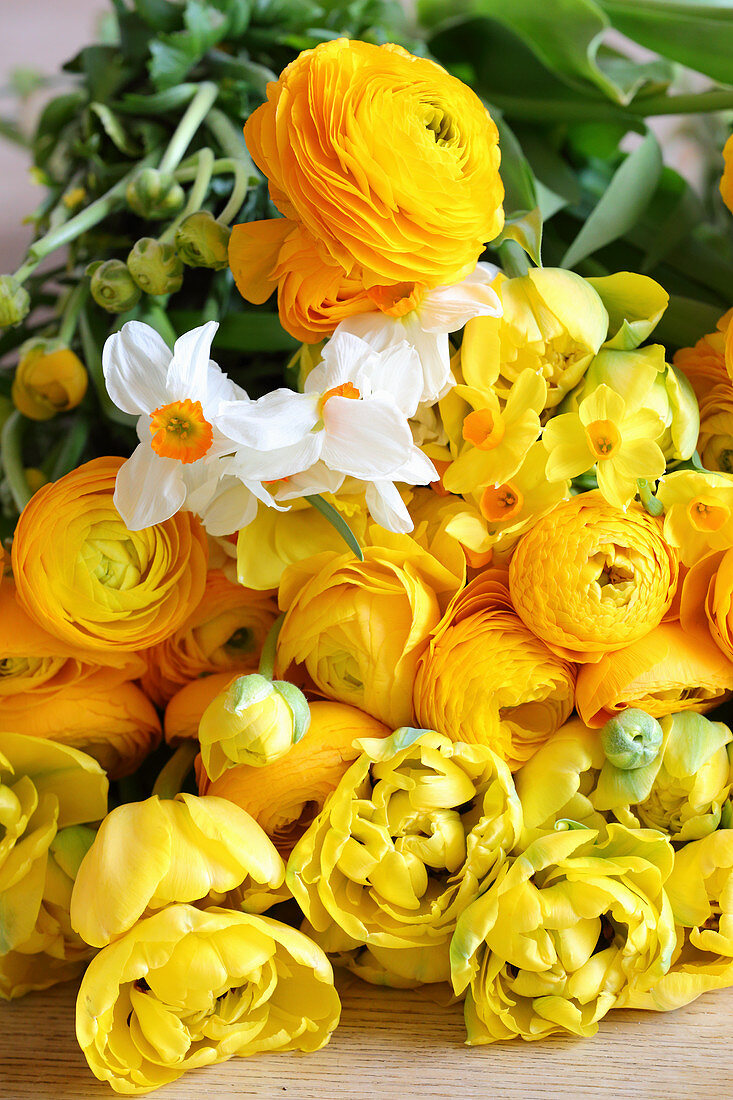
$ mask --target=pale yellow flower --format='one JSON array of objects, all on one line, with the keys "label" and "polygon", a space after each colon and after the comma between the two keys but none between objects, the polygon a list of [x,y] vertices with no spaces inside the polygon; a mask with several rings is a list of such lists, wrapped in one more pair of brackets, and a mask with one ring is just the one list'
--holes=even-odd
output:
[{"label": "pale yellow flower", "polygon": [[682,563],[689,567],[712,550],[723,550],[733,546],[733,476],[722,473],[692,470],[679,470],[662,477],[657,494],[665,509],[664,536],[669,544],[678,548]]}]

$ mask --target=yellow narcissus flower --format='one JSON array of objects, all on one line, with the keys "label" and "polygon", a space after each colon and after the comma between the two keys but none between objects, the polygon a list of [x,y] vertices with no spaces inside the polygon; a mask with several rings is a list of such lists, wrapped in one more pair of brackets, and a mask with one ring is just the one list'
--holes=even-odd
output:
[{"label": "yellow narcissus flower", "polygon": [[662,451],[656,441],[664,432],[664,422],[658,414],[639,403],[626,401],[607,385],[601,384],[580,402],[577,412],[562,413],[552,418],[543,429],[543,443],[548,453],[546,476],[549,481],[569,479],[595,468],[599,491],[610,504],[625,509],[637,494],[637,479],[656,480],[664,473],[666,462]]},{"label": "yellow narcissus flower", "polygon": [[445,472],[442,479],[445,489],[452,493],[475,492],[487,485],[496,486],[508,481],[519,469],[540,433],[539,413],[543,410],[546,394],[546,385],[541,376],[527,369],[521,373],[510,390],[503,410],[496,395],[490,390],[480,390],[460,385],[455,387],[454,394],[468,403],[470,409],[465,416],[462,427],[463,444],[457,458]]},{"label": "yellow narcissus flower", "polygon": [[459,552],[458,575],[407,536],[384,533],[381,546],[365,548],[363,563],[350,554],[324,553],[296,563],[284,573],[280,588],[280,608],[287,613],[278,640],[276,672],[284,679],[291,663],[303,664],[318,689],[332,698],[357,706],[393,727],[412,721],[412,692],[418,661],[444,611],[464,582],[465,561]]},{"label": "yellow narcissus flower", "polygon": [[60,412],[65,412],[78,406],[86,393],[88,382],[87,372],[81,361],[68,347],[54,346],[53,342],[41,341],[31,344],[23,351],[13,379],[11,391],[12,399],[16,407],[24,416],[37,421],[48,420]]},{"label": "yellow narcissus flower", "polygon": [[265,888],[277,889],[284,880],[284,863],[262,830],[242,808],[214,796],[201,797],[183,793],[170,800],[153,796],[144,801],[119,805],[105,819],[77,874],[71,905],[71,925],[88,944],[100,948],[126,933],[140,918],[175,902],[200,902],[213,893],[220,901],[222,896],[243,886],[242,897]]},{"label": "yellow narcissus flower", "polygon": [[519,543],[510,562],[509,578],[512,603],[527,626],[558,655],[581,662],[600,660],[602,654],[624,648],[650,632],[660,622],[673,601],[678,575],[677,554],[663,539],[661,523],[634,504],[624,513],[607,503],[598,492],[588,492],[563,503],[538,521]]},{"label": "yellow narcissus flower", "polygon": [[589,726],[598,727],[629,706],[638,708],[658,718],[685,710],[705,712],[725,701],[733,690],[733,665],[711,641],[692,636],[676,621],[662,623],[649,633],[625,649],[603,655],[597,663],[583,665],[578,673],[575,701],[579,714]]},{"label": "yellow narcissus flower", "polygon": [[256,673],[235,679],[209,703],[202,715],[199,727],[202,762],[211,780],[216,780],[229,768],[241,764],[257,767],[267,766],[281,757],[304,736],[311,720],[308,704],[300,689],[285,681],[272,681],[265,676]]},{"label": "yellow narcissus flower", "polygon": [[534,841],[524,853],[502,865],[496,881],[461,913],[450,949],[452,980],[457,994],[466,990],[465,1015],[469,1046],[517,1038],[532,1041],[562,1032],[584,1037],[596,1034],[598,1024],[628,988],[645,992],[668,971],[675,943],[675,930],[670,906],[663,887],[672,870],[674,852],[668,840],[653,830],[630,830],[613,823],[604,836],[585,828],[557,831]]},{"label": "yellow narcissus flower", "polygon": [[250,590],[230,581],[221,570],[210,570],[207,576],[205,592],[200,603],[177,631],[147,652],[148,670],[142,681],[143,688],[156,704],[163,705],[183,686],[198,677],[217,671],[252,672],[256,670],[261,650],[268,632],[278,614],[276,602],[270,594]]},{"label": "yellow narcissus flower", "polygon": [[657,495],[665,509],[664,535],[667,542],[678,549],[681,562],[689,567],[712,550],[723,550],[733,546],[733,476],[696,470],[679,470],[666,475],[660,480]]},{"label": "yellow narcissus flower", "polygon": [[621,769],[606,761],[599,776],[593,796],[593,804],[601,812],[611,812],[618,820],[632,828],[641,826],[659,830],[677,841],[696,840],[719,828],[723,806],[733,786],[733,755],[728,747],[733,740],[733,735],[726,725],[710,721],[692,711],[660,718],[664,743],[652,761],[644,766]]},{"label": "yellow narcissus flower", "polygon": [[675,852],[674,868],[665,886],[677,926],[677,946],[669,972],[647,993],[629,996],[625,1007],[667,1011],[681,1007],[706,992],[733,985],[733,828],[722,828],[699,840],[689,842]]},{"label": "yellow narcissus flower", "polygon": [[563,725],[573,709],[575,666],[553,654],[525,625],[514,610],[509,594],[507,573],[496,570],[485,570],[461,593],[435,632],[419,663],[413,698],[418,723],[458,741],[488,746],[514,770],[522,765],[553,732]]},{"label": "yellow narcissus flower", "polygon": [[78,976],[91,953],[85,943],[73,932],[69,919],[71,891],[78,864],[95,835],[88,825],[104,817],[107,809],[107,780],[96,761],[69,747],[5,732],[0,735],[0,997],[10,999]]},{"label": "yellow narcissus flower", "polygon": [[724,167],[723,173],[720,182],[720,192],[724,202],[730,211],[733,212],[733,134],[727,140],[723,149]]},{"label": "yellow narcissus flower", "polygon": [[270,918],[214,908],[203,912],[187,905],[174,905],[139,922],[120,940],[101,950],[85,973],[77,999],[76,1036],[93,1073],[119,1093],[138,1096],[178,1079],[188,1070],[266,1051],[317,1050],[327,1043],[340,1018],[340,1002],[333,985],[333,971],[324,953],[303,934]]},{"label": "yellow narcissus flower", "polygon": [[119,649],[132,650],[153,646],[176,631],[202,599],[206,577],[207,548],[203,528],[191,513],[180,511],[161,524],[137,532],[126,529],[113,503],[115,480],[123,459],[102,457],[92,460],[38,491],[20,515],[13,542],[12,563],[19,598],[28,613],[46,630],[68,644],[105,654]]},{"label": "yellow narcissus flower", "polygon": [[536,268],[523,277],[504,280],[495,285],[505,311],[500,318],[480,317],[469,321],[465,328],[461,351],[461,365],[465,383],[476,388],[493,387],[500,398],[506,399],[513,384],[525,368],[541,374],[547,385],[546,407],[554,408],[581,379],[586,369],[606,338],[609,318],[601,298],[588,281],[571,271],[549,268]]},{"label": "yellow narcissus flower", "polygon": [[249,116],[244,135],[254,160],[269,180],[271,199],[287,220],[302,225],[346,274],[357,276],[364,287],[420,282],[431,287],[458,282],[473,270],[485,243],[497,236],[503,226],[503,188],[499,175],[498,131],[476,93],[432,61],[412,56],[398,45],[381,46],[340,38],[301,53],[267,89],[268,101]]},{"label": "yellow narcissus flower", "polygon": [[386,726],[362,711],[345,704],[319,701],[310,704],[310,725],[303,737],[280,759],[262,767],[238,765],[225,772],[213,783],[202,766],[196,765],[200,792],[227,799],[246,810],[264,830],[283,857],[287,856],[322,808],[325,801],[359,753],[357,738],[385,738],[390,732]]},{"label": "yellow narcissus flower", "polygon": [[495,876],[521,831],[521,810],[508,767],[485,746],[456,744],[436,732],[404,728],[382,741],[362,740],[362,752],[289,857],[286,881],[310,924],[320,936],[334,925],[355,943],[366,944],[387,973],[416,982],[444,981],[448,976],[448,946],[459,914]]}]

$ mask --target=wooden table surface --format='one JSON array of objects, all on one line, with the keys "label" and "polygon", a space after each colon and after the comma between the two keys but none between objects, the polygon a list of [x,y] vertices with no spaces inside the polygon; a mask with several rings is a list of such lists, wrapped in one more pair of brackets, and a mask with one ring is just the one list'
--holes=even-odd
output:
[{"label": "wooden table surface", "polygon": [[[533,1043],[515,1042],[480,1048],[465,1048],[461,1005],[441,1006],[426,992],[385,991],[348,978],[342,992],[344,1007],[341,1023],[328,1046],[315,1054],[261,1055],[199,1070],[158,1091],[162,1100],[196,1100],[215,1097],[308,1100],[393,1100],[414,1095],[421,1099],[490,1100],[509,1097],[521,1100],[581,1100],[598,1097],[633,1098],[637,1100],[724,1100],[733,1086],[733,989],[706,995],[684,1009],[665,1014],[618,1011],[601,1022],[598,1035],[590,1040],[556,1039]],[[5,1100],[100,1100],[114,1095],[109,1087],[93,1078],[74,1039],[74,985],[68,984],[0,1007],[0,1096]]]}]

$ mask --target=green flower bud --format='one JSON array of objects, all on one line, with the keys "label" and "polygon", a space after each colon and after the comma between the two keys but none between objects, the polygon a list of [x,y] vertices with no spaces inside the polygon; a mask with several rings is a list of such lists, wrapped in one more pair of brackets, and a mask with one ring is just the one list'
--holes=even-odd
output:
[{"label": "green flower bud", "polygon": [[136,242],[127,259],[127,265],[136,283],[142,290],[151,295],[159,295],[176,292],[180,289],[183,281],[183,266],[172,245],[161,243],[153,238],[142,238]]},{"label": "green flower bud", "polygon": [[26,289],[11,276],[3,274],[0,278],[0,327],[14,326],[20,323],[27,315],[30,309],[30,297]]},{"label": "green flower bud", "polygon": [[202,759],[208,775],[214,781],[229,768],[237,764],[264,766],[280,758],[306,733],[310,723],[310,709],[301,691],[290,683],[270,680],[259,673],[237,678],[208,705],[201,718],[199,732]]},{"label": "green flower bud", "polygon": [[120,313],[131,309],[140,299],[141,293],[125,263],[117,258],[102,262],[98,261],[87,268],[87,274],[91,276],[91,294],[97,304],[110,313]]},{"label": "green flower bud", "polygon": [[628,708],[605,724],[600,733],[601,741],[606,758],[612,766],[622,770],[631,770],[644,767],[655,759],[662,745],[663,739],[663,731],[659,722],[653,717],[640,709]]},{"label": "green flower bud", "polygon": [[187,266],[211,268],[218,270],[228,267],[228,243],[231,231],[215,219],[211,213],[202,210],[189,215],[178,228],[175,238],[175,246],[179,257]]},{"label": "green flower bud", "polygon": [[185,201],[184,190],[171,174],[162,172],[152,167],[145,167],[129,183],[126,190],[126,200],[132,211],[141,217],[151,221],[174,215],[181,210]]}]

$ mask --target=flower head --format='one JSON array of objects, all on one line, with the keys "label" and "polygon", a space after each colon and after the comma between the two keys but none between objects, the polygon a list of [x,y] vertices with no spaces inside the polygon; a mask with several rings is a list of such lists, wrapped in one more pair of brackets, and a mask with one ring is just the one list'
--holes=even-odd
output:
[{"label": "flower head", "polygon": [[669,473],[661,479],[658,490],[658,498],[665,508],[664,529],[665,540],[679,549],[681,563],[689,567],[712,550],[722,550],[733,546],[733,476],[696,470],[681,470]]}]

